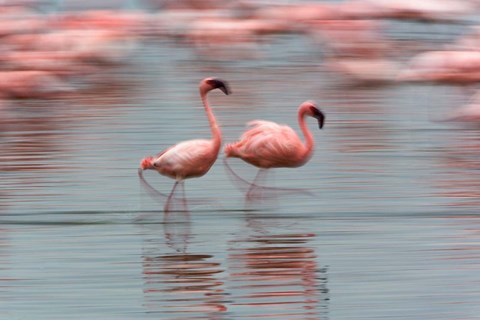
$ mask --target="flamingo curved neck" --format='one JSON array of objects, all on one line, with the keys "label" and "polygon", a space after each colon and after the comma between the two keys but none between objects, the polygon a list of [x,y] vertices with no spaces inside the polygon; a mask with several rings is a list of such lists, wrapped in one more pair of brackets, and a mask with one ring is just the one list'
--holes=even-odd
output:
[{"label": "flamingo curved neck", "polygon": [[208,101],[207,96],[208,91],[206,91],[200,90],[200,93],[203,104],[208,118],[214,143],[216,148],[219,150],[221,145],[221,131],[216,120],[215,116],[212,111]]},{"label": "flamingo curved neck", "polygon": [[305,110],[300,110],[298,114],[298,122],[302,132],[304,136],[304,145],[305,149],[302,158],[305,161],[309,159],[309,158],[312,154],[314,146],[314,143],[313,136],[306,124],[305,118],[306,114]]}]

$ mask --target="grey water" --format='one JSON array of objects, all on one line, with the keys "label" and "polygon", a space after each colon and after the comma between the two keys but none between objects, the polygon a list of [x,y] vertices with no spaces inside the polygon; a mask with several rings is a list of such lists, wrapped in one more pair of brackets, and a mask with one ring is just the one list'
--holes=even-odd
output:
[{"label": "grey water", "polygon": [[[317,47],[300,35],[276,35],[258,47],[255,59],[220,59],[201,54],[171,39],[140,40],[127,63],[110,68],[98,77],[99,88],[55,99],[10,100],[1,110],[0,206],[0,319],[336,319],[480,319],[480,222],[478,212],[480,201],[480,131],[473,127],[434,121],[467,101],[469,88],[423,84],[352,85],[324,70]],[[314,155],[305,166],[293,169],[274,169],[261,183],[278,188],[293,188],[299,192],[280,192],[247,202],[242,184],[229,176],[221,156],[206,176],[185,182],[188,211],[163,212],[164,197],[153,197],[142,185],[136,172],[141,159],[182,140],[209,136],[210,132],[198,94],[198,82],[209,75],[227,80],[234,94],[228,97],[212,90],[210,100],[223,132],[225,143],[236,140],[250,119],[265,119],[287,124],[297,130],[296,109],[303,100],[315,100],[328,117],[323,130],[310,123],[316,142]],[[412,40],[436,42],[452,38],[452,28],[411,22],[391,31],[393,37]],[[150,171],[145,173],[145,180],[160,193],[169,194],[174,181]],[[257,170],[234,158],[228,162],[239,175],[251,182]]]}]

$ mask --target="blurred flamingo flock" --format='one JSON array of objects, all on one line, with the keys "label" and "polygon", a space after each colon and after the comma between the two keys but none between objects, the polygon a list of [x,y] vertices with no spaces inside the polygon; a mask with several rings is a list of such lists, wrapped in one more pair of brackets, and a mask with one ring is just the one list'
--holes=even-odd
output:
[{"label": "blurred flamingo flock", "polygon": [[[0,96],[5,100],[19,98],[47,99],[74,94],[109,80],[99,77],[105,70],[128,62],[142,43],[169,40],[191,48],[197,55],[217,59],[232,60],[261,58],[258,48],[269,43],[276,35],[295,34],[308,39],[321,55],[318,61],[325,70],[361,84],[428,82],[467,85],[480,81],[480,29],[475,20],[480,10],[480,2],[473,0],[427,0],[421,1],[365,0],[300,2],[270,1],[196,1],[192,0],[164,1],[107,1],[98,6],[106,8],[87,9],[95,2],[55,1],[3,1],[0,7],[0,30],[2,53],[0,59]],[[432,24],[438,23],[467,26],[465,33],[451,42],[438,44],[435,48],[423,46],[421,41],[399,41],[392,39],[385,32],[390,21],[410,21]],[[458,109],[446,118],[452,120],[479,121],[479,99],[473,98],[471,103]]]}]

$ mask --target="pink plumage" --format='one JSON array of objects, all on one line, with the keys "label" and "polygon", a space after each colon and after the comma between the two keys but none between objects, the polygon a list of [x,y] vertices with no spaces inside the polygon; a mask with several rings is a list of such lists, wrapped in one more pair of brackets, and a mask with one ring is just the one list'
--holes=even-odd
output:
[{"label": "pink plumage", "polygon": [[212,90],[218,88],[228,95],[230,92],[226,82],[215,78],[206,78],[200,82],[199,88],[202,101],[209,121],[212,134],[212,139],[197,139],[181,142],[166,149],[155,156],[144,157],[140,164],[139,174],[141,175],[143,170],[155,170],[161,174],[176,180],[174,185],[165,205],[165,210],[167,211],[176,186],[185,179],[203,176],[207,173],[216,160],[221,146],[222,141],[221,132],[215,117],[209,105],[207,98],[207,93]]},{"label": "pink plumage", "polygon": [[313,117],[317,119],[321,129],[323,126],[325,115],[310,101],[306,101],[299,106],[298,113],[298,118],[299,124],[305,138],[305,144],[293,129],[285,125],[281,125],[273,122],[261,120],[256,120],[249,122],[247,131],[242,134],[239,141],[227,145],[224,149],[225,157],[237,157],[257,167],[264,169],[280,167],[297,167],[302,165],[308,161],[312,154],[314,146],[313,136],[307,127],[305,121],[305,116]]}]

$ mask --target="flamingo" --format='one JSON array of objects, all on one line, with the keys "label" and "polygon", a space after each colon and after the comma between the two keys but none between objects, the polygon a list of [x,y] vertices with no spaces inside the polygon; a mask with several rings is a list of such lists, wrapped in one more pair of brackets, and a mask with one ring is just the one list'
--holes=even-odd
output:
[{"label": "flamingo", "polygon": [[446,50],[442,51],[429,51],[421,53],[413,57],[408,64],[409,66],[398,74],[397,81],[426,81],[442,83],[451,83],[466,84],[480,81],[480,52],[467,50]]},{"label": "flamingo", "polygon": [[183,180],[190,178],[201,177],[207,173],[218,157],[222,141],[221,132],[219,126],[207,100],[207,93],[214,89],[219,89],[227,95],[230,94],[230,90],[226,82],[219,79],[210,77],[202,80],[199,85],[200,96],[206,112],[210,126],[213,139],[197,139],[180,142],[166,149],[155,156],[149,156],[142,159],[140,165],[138,172],[141,179],[143,180],[142,172],[148,169],[157,171],[162,175],[176,180],[164,206],[165,213],[170,210],[170,203],[176,188],[180,184],[183,190]]},{"label": "flamingo", "polygon": [[246,162],[259,168],[259,171],[256,176],[247,193],[247,198],[251,198],[251,193],[259,176],[267,169],[285,167],[291,168],[303,166],[311,157],[314,147],[313,135],[309,130],[305,122],[305,116],[309,116],[317,119],[320,129],[322,128],[325,120],[325,115],[317,107],[313,101],[305,101],[298,107],[298,122],[305,139],[304,144],[294,130],[288,126],[275,123],[270,121],[260,120],[254,120],[247,123],[248,130],[242,134],[239,141],[226,145],[224,151],[226,158],[233,157],[239,158]]}]

